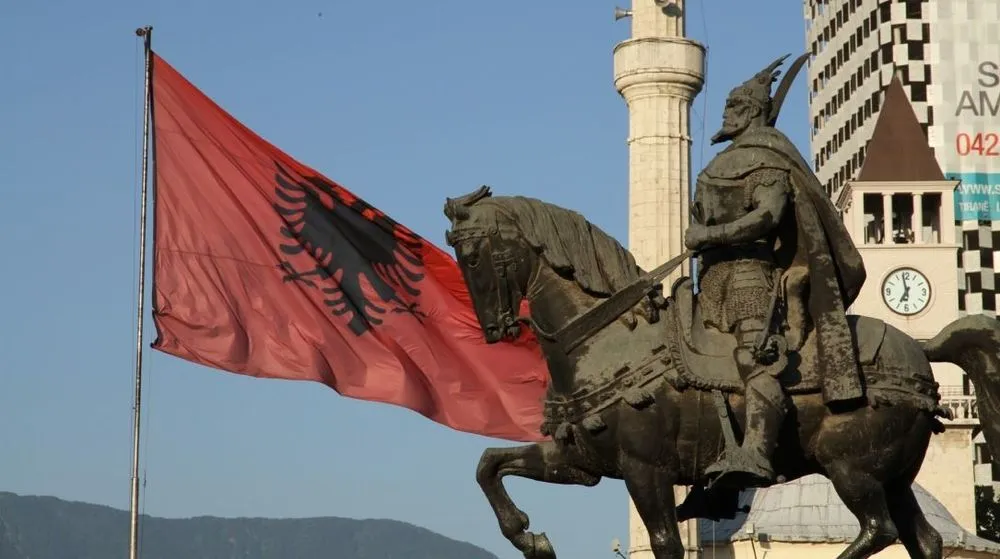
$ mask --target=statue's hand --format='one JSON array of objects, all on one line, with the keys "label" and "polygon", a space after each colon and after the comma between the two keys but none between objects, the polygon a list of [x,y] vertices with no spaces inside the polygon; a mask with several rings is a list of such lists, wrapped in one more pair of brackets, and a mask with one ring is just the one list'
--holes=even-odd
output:
[{"label": "statue's hand", "polygon": [[698,250],[706,244],[709,238],[709,232],[707,226],[697,223],[692,223],[685,232],[685,246],[691,250]]}]

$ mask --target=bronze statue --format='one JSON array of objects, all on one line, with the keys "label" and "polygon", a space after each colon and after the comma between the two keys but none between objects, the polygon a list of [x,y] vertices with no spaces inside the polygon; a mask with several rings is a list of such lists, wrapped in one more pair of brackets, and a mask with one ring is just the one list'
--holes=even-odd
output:
[{"label": "bronze statue", "polygon": [[[786,367],[786,352],[799,349],[809,322],[815,324],[819,372],[826,402],[843,405],[863,405],[860,369],[855,361],[845,312],[859,292],[866,276],[862,259],[828,196],[790,140],[774,127],[785,93],[805,58],[798,59],[782,84],[777,99],[772,99],[771,87],[784,56],[730,92],[723,113],[723,127],[711,140],[733,142],[715,157],[698,176],[691,224],[686,233],[686,246],[700,254],[698,302],[705,325],[736,336],[738,342],[734,358],[745,386],[747,426],[742,448],[728,448],[724,458],[707,470],[706,474],[735,477],[729,483],[739,486],[768,485],[776,479],[770,458],[789,403],[777,377]],[[809,319],[814,315],[824,318],[818,323]]]},{"label": "bronze statue", "polygon": [[[445,203],[451,226],[446,239],[454,249],[487,342],[494,343],[519,335],[525,323],[536,333],[552,379],[544,405],[546,442],[485,450],[475,474],[505,536],[529,559],[556,557],[547,536],[527,531],[529,518],[512,501],[501,483],[504,476],[515,475],[549,483],[593,486],[605,477],[623,480],[647,529],[656,559],[679,559],[685,555],[676,523],[690,518],[733,518],[741,488],[818,473],[826,476],[862,526],[860,533],[839,558],[866,558],[899,540],[914,558],[941,559],[942,539],[922,514],[911,489],[932,434],[944,431],[939,417],[947,417],[929,363],[950,361],[966,370],[980,395],[980,418],[991,453],[1000,455],[1000,322],[982,315],[958,319],[924,345],[879,320],[843,312],[864,282],[864,272],[853,246],[804,162],[772,125],[782,94],[768,100],[772,66],[750,88],[759,106],[740,106],[741,93],[732,96],[721,136],[734,142],[700,175],[699,219],[687,239],[702,254],[701,292],[695,297],[691,278],[681,278],[664,298],[659,282],[689,254],[682,254],[648,273],[638,267],[632,255],[615,240],[575,212],[525,196],[493,197],[487,186]],[[741,462],[740,435],[745,448],[764,457],[773,448],[773,464]],[[746,293],[768,294],[766,306],[738,304]],[[695,486],[684,503],[675,506],[673,485]],[[774,400],[784,400],[788,413],[760,412]],[[527,299],[530,316],[518,314]],[[778,385],[781,397],[767,391]]]}]

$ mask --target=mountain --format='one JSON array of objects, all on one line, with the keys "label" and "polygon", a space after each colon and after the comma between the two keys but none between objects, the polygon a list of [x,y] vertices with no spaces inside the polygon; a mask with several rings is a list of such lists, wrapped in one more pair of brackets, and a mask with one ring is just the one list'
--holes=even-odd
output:
[{"label": "mountain", "polygon": [[[141,537],[140,558],[146,559],[498,559],[495,555],[470,544],[450,539],[425,529],[402,522],[387,520],[358,520],[332,517],[289,519],[199,517],[184,519],[167,519],[143,516],[140,523]],[[128,513],[110,507],[62,500],[51,497],[25,496],[0,491],[0,559],[112,559],[128,557]]]}]

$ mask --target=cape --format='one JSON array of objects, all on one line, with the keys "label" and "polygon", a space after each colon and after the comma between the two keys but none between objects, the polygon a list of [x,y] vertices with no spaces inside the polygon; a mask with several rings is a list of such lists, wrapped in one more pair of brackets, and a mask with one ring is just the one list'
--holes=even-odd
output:
[{"label": "cape", "polygon": [[777,265],[786,270],[801,266],[806,270],[809,286],[806,304],[817,339],[817,366],[823,380],[823,394],[826,402],[847,401],[864,396],[860,368],[856,361],[853,337],[847,319],[846,309],[854,302],[866,278],[864,263],[837,210],[808,164],[790,140],[780,131],[772,127],[762,126],[749,129],[733,141],[731,145],[717,156],[722,167],[741,175],[763,168],[777,168],[789,171],[793,192],[794,212],[788,212],[780,225],[776,250]]}]

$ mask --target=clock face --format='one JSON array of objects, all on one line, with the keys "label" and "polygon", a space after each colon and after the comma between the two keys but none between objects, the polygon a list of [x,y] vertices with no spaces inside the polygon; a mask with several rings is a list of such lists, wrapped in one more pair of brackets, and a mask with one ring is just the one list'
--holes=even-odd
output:
[{"label": "clock face", "polygon": [[892,311],[905,316],[914,315],[925,309],[930,301],[931,289],[929,281],[923,274],[912,268],[904,267],[892,271],[885,279],[882,286],[882,297],[884,302]]}]

